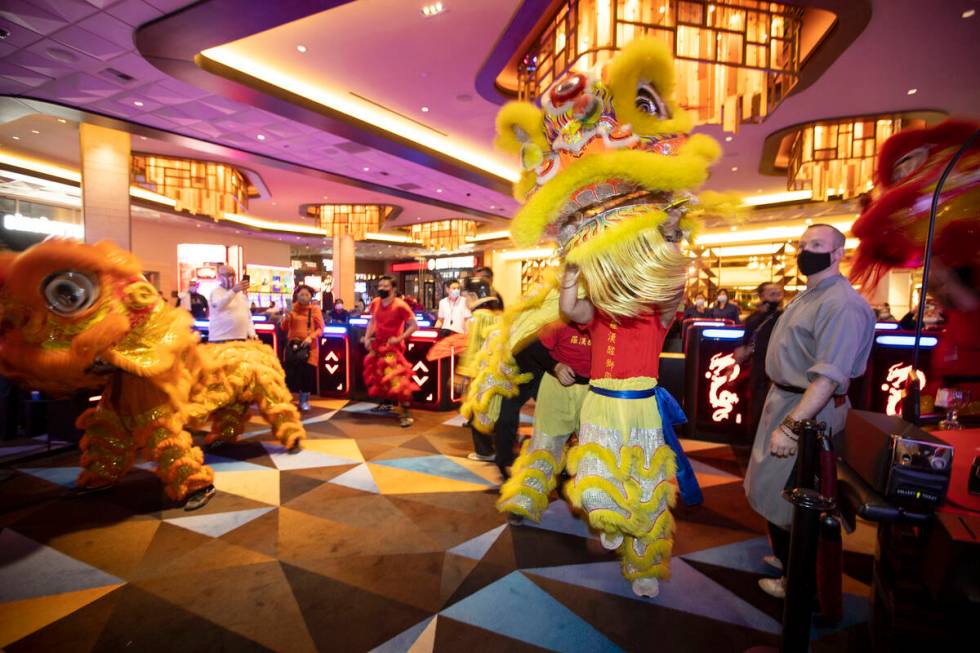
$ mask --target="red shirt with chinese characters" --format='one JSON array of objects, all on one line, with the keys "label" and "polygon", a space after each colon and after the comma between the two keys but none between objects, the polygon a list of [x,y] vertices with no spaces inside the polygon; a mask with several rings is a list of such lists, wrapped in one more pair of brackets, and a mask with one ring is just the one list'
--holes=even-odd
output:
[{"label": "red shirt with chinese characters", "polygon": [[662,324],[659,313],[650,314],[616,323],[607,315],[597,310],[592,321],[588,326],[592,342],[592,378],[608,378],[623,379],[637,377],[659,377],[659,358],[668,328]]},{"label": "red shirt with chinese characters", "polygon": [[591,341],[586,326],[569,325],[561,321],[557,321],[544,327],[540,333],[539,338],[542,345],[547,348],[554,359],[569,366],[577,376],[588,378],[590,376],[591,360]]}]

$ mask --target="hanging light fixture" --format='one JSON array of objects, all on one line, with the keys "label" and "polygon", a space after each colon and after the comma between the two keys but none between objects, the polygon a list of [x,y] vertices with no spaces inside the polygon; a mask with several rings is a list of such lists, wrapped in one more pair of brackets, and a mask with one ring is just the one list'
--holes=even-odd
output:
[{"label": "hanging light fixture", "polygon": [[131,160],[131,184],[174,200],[176,210],[209,216],[216,221],[220,221],[225,213],[241,214],[247,211],[250,191],[248,182],[243,174],[234,167],[222,163],[140,154],[135,154]]},{"label": "hanging light fixture", "polygon": [[[754,0],[565,0],[517,64],[517,91],[519,98],[534,101],[570,68],[586,69],[601,66],[630,41],[641,36],[661,39],[672,47],[676,62],[677,103],[695,112],[698,124],[721,124],[726,131],[736,131],[740,122],[759,122],[787,96],[798,80],[801,58],[800,38],[804,9],[787,4]],[[825,29],[829,30],[834,21],[829,21]]]},{"label": "hanging light fixture", "polygon": [[451,251],[456,250],[467,243],[466,239],[476,236],[477,225],[475,221],[463,219],[452,219],[411,225],[411,239],[429,250],[442,250]]},{"label": "hanging light fixture", "polygon": [[355,240],[364,240],[367,233],[375,233],[379,231],[384,220],[388,215],[392,207],[380,205],[342,204],[307,205],[307,215],[316,219],[320,229],[324,230],[326,239],[340,236],[349,235]]},{"label": "hanging light fixture", "polygon": [[834,194],[848,200],[872,189],[874,167],[879,149],[883,142],[894,133],[921,122],[892,115],[881,115],[868,117],[816,122],[801,126],[793,137],[787,171],[788,176],[787,189],[792,190],[811,190],[813,200],[824,201]]}]

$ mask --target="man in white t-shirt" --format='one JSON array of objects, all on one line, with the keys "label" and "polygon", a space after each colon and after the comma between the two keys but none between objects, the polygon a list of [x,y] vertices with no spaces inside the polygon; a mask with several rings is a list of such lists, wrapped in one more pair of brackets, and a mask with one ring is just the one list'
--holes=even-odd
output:
[{"label": "man in white t-shirt", "polygon": [[466,302],[460,295],[460,282],[454,279],[448,282],[447,286],[448,292],[447,296],[440,300],[435,328],[441,331],[441,336],[447,336],[453,333],[465,333],[467,321],[471,318],[471,311],[466,307]]},{"label": "man in white t-shirt", "polygon": [[236,283],[236,272],[231,268],[222,264],[218,270],[218,279],[220,286],[214,289],[210,296],[210,324],[208,341],[212,343],[227,341],[253,339],[257,337],[251,317],[249,302],[246,295],[249,285],[246,280]]}]

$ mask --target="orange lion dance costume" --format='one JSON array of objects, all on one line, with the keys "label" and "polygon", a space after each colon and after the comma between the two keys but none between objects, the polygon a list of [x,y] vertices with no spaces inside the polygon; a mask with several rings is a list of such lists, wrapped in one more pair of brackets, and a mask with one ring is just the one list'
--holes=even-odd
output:
[{"label": "orange lion dance costume", "polygon": [[84,388],[103,389],[100,403],[82,414],[76,424],[86,432],[81,440],[82,460],[78,486],[93,488],[114,484],[129,470],[139,450],[157,464],[157,471],[170,498],[179,501],[212,485],[213,475],[185,427],[212,423],[206,442],[235,441],[247,424],[249,404],[256,403],[282,445],[293,449],[306,435],[284,380],[284,373],[273,350],[258,341],[200,344],[188,312],[169,307],[142,275],[138,258],[107,241],[91,245],[62,240],[49,240],[20,254],[0,253],[0,373],[26,386],[60,396]]}]

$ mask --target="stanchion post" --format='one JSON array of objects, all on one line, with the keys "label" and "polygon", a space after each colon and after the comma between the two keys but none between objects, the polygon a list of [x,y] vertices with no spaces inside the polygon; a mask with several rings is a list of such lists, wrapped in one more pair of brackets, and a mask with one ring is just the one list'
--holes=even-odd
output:
[{"label": "stanchion post", "polygon": [[818,438],[827,426],[823,423],[808,419],[804,424],[799,440],[796,488],[784,491],[783,496],[794,505],[794,514],[792,523],[783,619],[783,628],[780,649],[781,653],[806,653],[809,649],[813,604],[816,593],[816,560],[821,514],[833,508],[834,502],[822,496],[815,488],[816,466],[818,458]]}]

